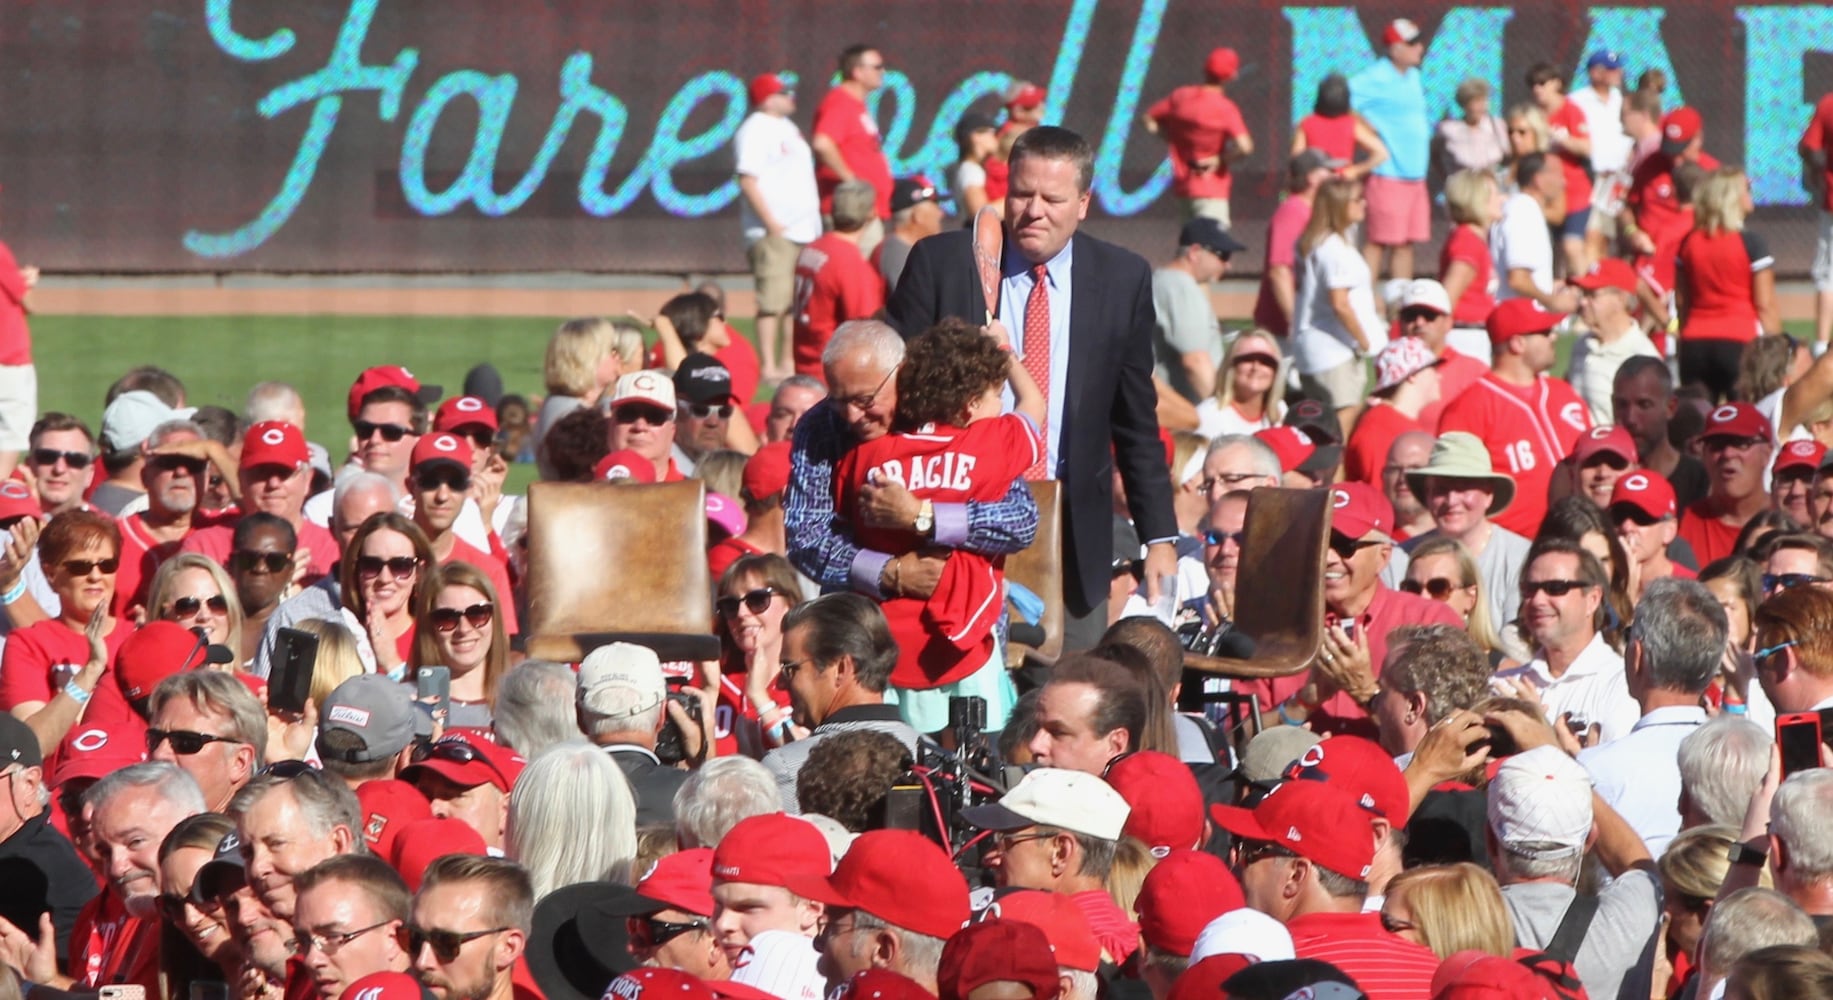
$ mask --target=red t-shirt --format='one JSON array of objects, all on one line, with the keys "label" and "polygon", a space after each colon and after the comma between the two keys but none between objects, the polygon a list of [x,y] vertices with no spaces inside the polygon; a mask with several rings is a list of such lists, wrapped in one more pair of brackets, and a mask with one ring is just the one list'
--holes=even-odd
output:
[{"label": "red t-shirt", "polygon": [[512,636],[519,633],[519,624],[516,617],[514,595],[509,578],[507,566],[499,559],[454,536],[454,546],[449,556],[442,563],[464,562],[483,572],[497,591],[496,613],[500,618],[505,634]]},{"label": "red t-shirt", "polygon": [[1453,227],[1442,248],[1439,263],[1441,283],[1453,262],[1463,262],[1475,270],[1475,276],[1452,307],[1454,326],[1482,329],[1496,303],[1490,287],[1493,276],[1493,260],[1484,235],[1470,226],[1461,224]]},{"label": "red t-shirt", "polygon": [[1447,406],[1489,373],[1489,368],[1481,362],[1447,346],[1440,356],[1443,362],[1439,367],[1440,399],[1422,408],[1419,421],[1427,431],[1436,435],[1439,431],[1442,415]]},{"label": "red t-shirt", "polygon": [[1107,892],[1100,890],[1084,890],[1070,895],[1070,900],[1076,904],[1102,951],[1117,964],[1124,964],[1139,946],[1139,929]]},{"label": "red t-shirt", "polygon": [[[889,164],[882,147],[878,126],[861,99],[841,87],[835,87],[827,92],[816,111],[812,134],[828,136],[834,143],[842,159],[858,179],[871,184],[877,193],[877,212],[881,219],[890,219],[890,196],[893,182]],[[815,174],[823,213],[831,213],[833,192],[841,182],[841,178],[817,158]]]},{"label": "red t-shirt", "polygon": [[[89,659],[88,642],[82,632],[55,618],[11,632],[0,655],[0,711],[11,712],[18,704],[50,701]],[[57,761],[91,730],[103,730],[110,740],[126,740],[128,745],[143,744],[145,724],[123,697],[111,665],[121,646],[135,630],[119,618],[113,629],[103,640],[110,665],[103,673],[78,722],[73,725],[55,753],[45,761],[46,774],[55,773]]]},{"label": "red t-shirt", "polygon": [[83,907],[72,927],[68,972],[81,990],[96,990],[105,985],[140,985],[146,988],[148,996],[157,996],[160,922],[155,919],[140,919],[129,916],[115,890],[105,889]]},{"label": "red t-shirt", "polygon": [[1540,375],[1531,386],[1522,387],[1504,383],[1491,374],[1480,380],[1444,409],[1438,432],[1467,431],[1486,441],[1494,470],[1513,476],[1517,488],[1513,503],[1492,521],[1527,538],[1535,537],[1548,506],[1548,489],[1555,466],[1571,451],[1579,435],[1592,428],[1588,408],[1568,383]]},{"label": "red t-shirt", "polygon": [[[1562,150],[1557,153],[1566,180],[1565,197],[1566,212],[1570,215],[1590,208],[1593,187],[1589,172],[1589,157],[1579,157]],[[1563,129],[1571,138],[1590,140],[1588,119],[1583,110],[1570,100],[1565,100],[1558,109],[1547,115],[1548,126],[1555,130]]]},{"label": "red t-shirt", "polygon": [[1312,114],[1302,118],[1297,127],[1305,137],[1307,147],[1321,150],[1327,157],[1349,163],[1354,161],[1355,148],[1355,120],[1353,115],[1347,114],[1335,117],[1328,117]]},{"label": "red t-shirt", "polygon": [[[1626,203],[1633,212],[1637,226],[1648,235],[1657,248],[1654,255],[1639,255],[1636,262],[1638,272],[1661,294],[1673,288],[1674,253],[1682,239],[1693,226],[1693,211],[1691,205],[1680,200],[1672,174],[1675,164],[1673,159],[1656,151],[1634,167]],[[1695,161],[1707,173],[1718,168],[1718,160],[1701,151]]]},{"label": "red t-shirt", "polygon": [[[1833,154],[1833,93],[1822,97],[1816,106],[1813,117],[1799,141],[1799,148]],[[1830,159],[1823,178],[1823,210],[1833,211],[1833,159]]]},{"label": "red t-shirt", "polygon": [[32,362],[29,328],[23,303],[27,290],[16,259],[4,242],[0,242],[0,365],[9,366],[27,365]]},{"label": "red t-shirt", "polygon": [[[1011,412],[961,428],[931,424],[915,432],[891,434],[857,446],[843,457],[835,471],[837,514],[848,518],[857,507],[859,490],[875,472],[903,485],[916,497],[937,502],[996,501],[1010,492],[1014,481],[1045,454],[1041,434],[1027,417]],[[992,628],[1002,613],[1003,558],[988,558],[963,549],[952,552],[931,598],[891,598],[881,605],[900,652],[889,683],[901,688],[928,689],[961,680],[984,666],[992,653]],[[921,539],[911,532],[856,525],[858,545],[895,556],[920,547]]]},{"label": "red t-shirt", "polygon": [[1422,945],[1415,944],[1385,930],[1377,913],[1345,913],[1317,912],[1294,917],[1286,923],[1298,958],[1325,961],[1348,973],[1370,1000],[1412,1000],[1432,995],[1431,984],[1440,964],[1437,954]]},{"label": "red t-shirt", "polygon": [[[145,527],[142,514],[136,513],[118,519],[122,540],[113,609],[117,616],[147,600],[151,581],[161,564],[178,552],[183,539],[170,542],[157,542]],[[156,609],[149,609],[149,617],[157,617]]]},{"label": "red t-shirt", "polygon": [[884,306],[886,292],[882,277],[861,254],[856,243],[830,232],[803,247],[797,259],[795,293],[796,311],[793,335],[793,361],[797,373],[823,378],[821,354],[837,326],[846,321],[871,317]]},{"label": "red t-shirt", "polygon": [[1745,523],[1728,524],[1720,520],[1711,497],[1706,497],[1697,501],[1682,512],[1678,530],[1678,537],[1689,544],[1701,566],[1734,553],[1737,539]]},{"label": "red t-shirt", "polygon": [[1681,239],[1675,259],[1676,274],[1689,308],[1679,334],[1683,340],[1725,340],[1749,343],[1763,332],[1753,298],[1753,274],[1773,267],[1774,260],[1761,236],[1751,232],[1722,231],[1714,234],[1695,228]]},{"label": "red t-shirt", "polygon": [[708,558],[711,581],[717,586],[729,566],[743,556],[768,554],[765,550],[735,536],[723,539],[709,548]]},{"label": "red t-shirt", "polygon": [[[1314,207],[1310,200],[1289,196],[1280,202],[1269,220],[1266,250],[1268,268],[1282,265],[1293,269],[1294,304],[1300,280],[1296,270],[1296,243],[1308,223]],[[1268,279],[1263,275],[1254,311],[1254,321],[1257,326],[1282,337],[1290,333],[1288,319],[1280,307]]]},{"label": "red t-shirt", "polygon": [[[230,507],[209,526],[194,528],[179,547],[179,551],[199,553],[226,567],[232,554],[234,529],[242,513],[238,507]],[[330,574],[338,558],[338,542],[327,528],[302,518],[296,526],[297,546],[310,550],[309,571],[304,583],[309,584]]]},{"label": "red t-shirt", "polygon": [[1168,146],[1173,169],[1173,193],[1181,197],[1228,199],[1233,180],[1225,159],[1212,169],[1200,170],[1193,165],[1199,161],[1221,157],[1229,139],[1248,134],[1239,107],[1219,89],[1205,85],[1189,85],[1177,88],[1147,111],[1146,116],[1156,122]]},{"label": "red t-shirt", "polygon": [[1393,406],[1373,401],[1355,425],[1347,442],[1344,457],[1344,472],[1346,480],[1366,483],[1379,489],[1382,485],[1381,476],[1388,452],[1397,436],[1410,431],[1425,431],[1420,422],[1403,414]]}]

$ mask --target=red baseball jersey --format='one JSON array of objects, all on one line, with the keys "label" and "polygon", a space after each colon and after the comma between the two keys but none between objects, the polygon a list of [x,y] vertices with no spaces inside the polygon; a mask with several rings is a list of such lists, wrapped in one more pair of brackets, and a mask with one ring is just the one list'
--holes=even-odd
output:
[{"label": "red baseball jersey", "polygon": [[[1565,204],[1568,215],[1590,208],[1593,188],[1590,172],[1590,158],[1577,156],[1562,150],[1557,153],[1566,181]],[[1571,101],[1565,101],[1560,108],[1547,116],[1549,128],[1562,131],[1573,138],[1590,141],[1589,120],[1583,110]]]},{"label": "red baseball jersey", "polygon": [[[964,428],[929,424],[916,432],[892,434],[857,446],[843,458],[836,472],[837,511],[846,516],[857,507],[859,489],[875,476],[900,483],[916,497],[937,502],[994,501],[1006,496],[1015,480],[1044,455],[1044,444],[1038,428],[1027,418],[1015,413],[978,421]],[[928,689],[961,680],[983,666],[991,653],[993,627],[1002,612],[1003,558],[989,558],[963,549],[952,552],[935,592],[929,599],[892,598],[882,606],[901,653],[890,682],[899,688]],[[856,540],[862,547],[897,555],[919,548],[921,540],[914,532],[874,528],[855,523]]]},{"label": "red baseball jersey", "polygon": [[871,317],[884,306],[886,294],[883,279],[853,242],[829,232],[801,249],[795,271],[795,314],[792,349],[795,372],[823,379],[821,354],[838,325],[846,321]]},{"label": "red baseball jersey", "polygon": [[1510,475],[1516,481],[1517,491],[1510,506],[1492,520],[1526,538],[1534,538],[1548,507],[1548,489],[1554,468],[1572,449],[1578,437],[1592,426],[1587,406],[1567,382],[1540,375],[1530,387],[1517,387],[1500,381],[1492,373],[1477,382],[1446,407],[1439,424],[1439,432],[1466,431],[1486,442],[1494,470]]}]

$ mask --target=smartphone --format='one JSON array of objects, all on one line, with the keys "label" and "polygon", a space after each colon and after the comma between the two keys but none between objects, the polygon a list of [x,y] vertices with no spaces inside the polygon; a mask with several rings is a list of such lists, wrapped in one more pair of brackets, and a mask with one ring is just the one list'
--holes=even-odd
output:
[{"label": "smartphone", "polygon": [[146,1000],[146,989],[144,985],[122,984],[101,985],[99,992],[99,1000]]},{"label": "smartphone", "polygon": [[270,710],[294,713],[303,713],[310,691],[319,645],[319,638],[310,632],[284,627],[277,630],[274,650],[270,663],[268,706]]},{"label": "smartphone", "polygon": [[1780,748],[1783,776],[1820,767],[1820,751],[1822,732],[1820,715],[1815,712],[1781,714],[1776,719],[1777,740]]},{"label": "smartphone", "polygon": [[435,722],[441,726],[447,725],[449,721],[451,671],[447,666],[425,666],[418,670],[416,676],[417,699],[431,707]]}]

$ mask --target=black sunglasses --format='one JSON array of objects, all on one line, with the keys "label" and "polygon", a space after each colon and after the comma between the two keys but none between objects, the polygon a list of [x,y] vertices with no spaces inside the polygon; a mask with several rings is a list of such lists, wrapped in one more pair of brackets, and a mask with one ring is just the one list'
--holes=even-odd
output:
[{"label": "black sunglasses", "polygon": [[736,616],[741,601],[748,610],[757,615],[763,614],[769,607],[773,596],[782,593],[777,588],[766,586],[751,591],[741,596],[727,596],[719,598],[716,602],[716,609],[720,615],[728,618]]},{"label": "black sunglasses", "polygon": [[192,731],[149,728],[146,732],[147,753],[150,755],[156,752],[160,745],[169,740],[174,753],[181,756],[191,756],[201,752],[210,743],[242,743],[239,739]]},{"label": "black sunglasses", "polygon": [[230,569],[234,572],[263,572],[275,574],[290,570],[293,565],[293,552],[260,552],[252,550],[237,550],[231,554]]},{"label": "black sunglasses", "polygon": [[1827,577],[1804,573],[1773,574],[1765,573],[1762,577],[1763,592],[1770,594],[1802,586],[1829,582]]},{"label": "black sunglasses", "polygon": [[443,485],[455,492],[464,492],[469,490],[471,485],[471,477],[466,473],[455,468],[424,469],[414,475],[417,489],[422,492],[434,492]]},{"label": "black sunglasses", "polygon": [[396,579],[411,577],[419,568],[420,560],[415,557],[402,556],[387,558],[372,556],[358,556],[356,563],[359,575],[366,578],[379,577],[385,566]]},{"label": "black sunglasses", "polygon": [[1590,585],[1581,580],[1555,579],[1554,580],[1534,581],[1523,580],[1520,584],[1520,590],[1523,598],[1530,598],[1543,591],[1548,595],[1555,598],[1565,596],[1573,590],[1585,588]]},{"label": "black sunglasses", "polygon": [[228,614],[228,603],[225,596],[220,594],[204,599],[193,597],[176,598],[171,605],[171,614],[181,618],[194,616],[206,607],[214,613],[220,615]]},{"label": "black sunglasses", "polygon": [[33,463],[40,466],[54,466],[60,459],[70,468],[79,470],[88,466],[94,459],[88,453],[63,451],[49,448],[35,448],[31,453]]},{"label": "black sunglasses", "polygon": [[1422,583],[1411,579],[1401,581],[1399,589],[1413,595],[1428,594],[1433,600],[1444,601],[1460,585],[1447,578],[1438,577]]},{"label": "black sunglasses", "polygon": [[689,932],[710,930],[710,923],[704,919],[687,922],[674,922],[664,921],[652,916],[632,916],[627,919],[627,933],[632,944],[639,948],[654,948],[659,947]]},{"label": "black sunglasses", "polygon": [[399,442],[412,431],[412,427],[389,423],[376,423],[360,420],[352,422],[352,426],[359,441],[368,441],[379,432],[385,442],[392,443]]},{"label": "black sunglasses", "polygon": [[613,408],[612,415],[614,422],[621,424],[632,424],[640,421],[651,426],[662,426],[670,422],[672,415],[656,407],[637,404],[631,404]]},{"label": "black sunglasses", "polygon": [[1260,861],[1269,858],[1292,858],[1297,856],[1294,852],[1280,844],[1261,841],[1241,841],[1236,844],[1234,851],[1234,868],[1238,871],[1244,871]]},{"label": "black sunglasses", "polygon": [[209,465],[205,460],[182,455],[155,455],[148,458],[148,465],[156,472],[172,472],[181,470],[194,477],[201,477]]},{"label": "black sunglasses", "polygon": [[1375,540],[1361,540],[1333,533],[1329,544],[1332,551],[1345,560],[1352,558],[1356,553],[1364,549],[1382,544]]},{"label": "black sunglasses", "polygon": [[459,434],[471,442],[476,449],[483,449],[493,446],[496,439],[495,433],[486,428],[481,428],[475,431]]},{"label": "black sunglasses", "polygon": [[119,569],[119,558],[110,558],[102,560],[66,560],[61,564],[64,570],[73,577],[85,577],[98,569],[104,574],[113,574]]},{"label": "black sunglasses", "polygon": [[157,897],[158,910],[168,923],[179,924],[185,921],[185,907],[189,905],[208,915],[215,915],[221,911],[221,905],[216,897],[210,897],[200,902],[182,894],[163,893]]},{"label": "black sunglasses", "polygon": [[304,760],[284,760],[271,763],[257,773],[261,776],[272,776],[281,780],[292,780],[316,769],[308,762]]},{"label": "black sunglasses", "polygon": [[731,404],[721,404],[717,406],[703,403],[685,404],[685,408],[690,415],[697,419],[704,419],[716,413],[722,419],[731,418],[734,408]]},{"label": "black sunglasses", "polygon": [[411,760],[415,763],[423,763],[428,760],[435,759],[463,764],[476,761],[484,763],[507,785],[512,784],[499,768],[487,757],[463,739],[449,738],[437,742],[416,745],[411,754]]},{"label": "black sunglasses", "polygon": [[482,630],[490,626],[495,608],[492,603],[482,602],[462,609],[456,608],[434,608],[429,613],[429,622],[437,632],[445,633],[455,631],[461,620],[469,623],[474,629]]},{"label": "black sunglasses", "polygon": [[1204,536],[1206,543],[1211,546],[1218,546],[1231,539],[1239,547],[1245,547],[1245,531],[1225,532],[1210,530]]},{"label": "black sunglasses", "polygon": [[399,932],[410,960],[418,956],[423,946],[430,946],[434,957],[442,963],[451,963],[457,959],[464,945],[474,940],[512,929],[504,927],[467,932],[459,932],[440,929],[424,929],[404,924]]}]

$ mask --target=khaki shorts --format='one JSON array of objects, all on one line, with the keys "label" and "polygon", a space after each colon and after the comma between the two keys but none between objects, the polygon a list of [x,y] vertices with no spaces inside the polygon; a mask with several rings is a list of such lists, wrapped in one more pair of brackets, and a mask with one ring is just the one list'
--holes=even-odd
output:
[{"label": "khaki shorts", "polygon": [[23,452],[29,447],[29,434],[37,414],[37,392],[35,366],[29,364],[20,366],[0,366],[0,451]]},{"label": "khaki shorts", "polygon": [[1361,358],[1353,358],[1334,367],[1309,375],[1300,375],[1301,387],[1308,398],[1328,399],[1333,408],[1340,409],[1360,404],[1366,395],[1367,385],[1367,365]]},{"label": "khaki shorts", "polygon": [[756,285],[757,313],[761,315],[780,315],[788,313],[793,303],[793,290],[796,265],[800,249],[797,244],[780,235],[767,235],[751,244],[747,251],[750,266]]},{"label": "khaki shorts", "polygon": [[1227,199],[1217,198],[1191,198],[1184,201],[1185,221],[1199,217],[1206,217],[1216,220],[1225,230],[1232,228],[1230,204]]}]

